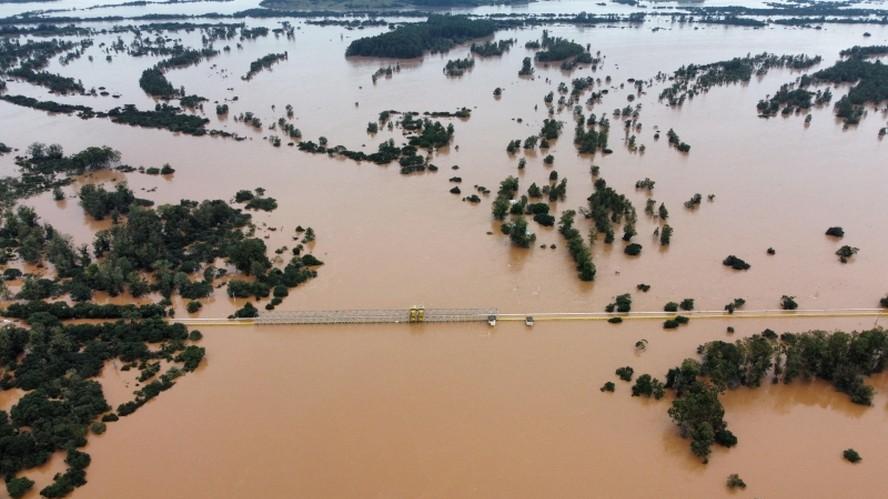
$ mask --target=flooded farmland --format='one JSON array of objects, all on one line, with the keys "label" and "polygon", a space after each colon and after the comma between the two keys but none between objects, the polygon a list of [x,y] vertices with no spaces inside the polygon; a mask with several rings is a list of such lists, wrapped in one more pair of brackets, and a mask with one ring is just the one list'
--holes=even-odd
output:
[{"label": "flooded farmland", "polygon": [[[764,120],[755,105],[801,75],[832,66],[845,48],[888,44],[885,24],[827,24],[820,30],[770,24],[763,28],[676,22],[651,15],[643,24],[549,25],[497,30],[487,41],[516,40],[501,57],[475,57],[474,66],[458,78],[442,73],[447,61],[471,56],[468,43],[440,53],[402,61],[344,55],[352,40],[389,31],[387,25],[355,30],[291,19],[294,35],[214,42],[231,50],[165,75],[173,85],[208,99],[194,114],[208,119],[207,128],[236,134],[245,140],[182,134],[36,110],[0,100],[0,141],[20,151],[0,156],[0,175],[16,175],[16,158],[33,142],[58,143],[68,154],[102,144],[121,152],[121,163],[135,167],[173,166],[172,176],[111,169],[81,175],[62,188],[64,201],[47,191],[19,201],[77,244],[92,244],[96,232],[113,226],[110,219],[96,221],[79,206],[82,185],[126,183],[136,196],[161,205],[182,200],[233,199],[238,190],[261,188],[278,202],[276,210],[252,212],[256,235],[271,250],[297,245],[296,226],[312,227],[318,238],[304,247],[324,263],[312,279],[291,290],[276,310],[402,309],[416,305],[437,308],[494,308],[505,314],[600,312],[620,294],[632,293],[632,311],[661,311],[665,303],[693,297],[697,311],[718,311],[739,296],[749,310],[778,310],[782,295],[793,296],[803,310],[875,309],[888,290],[888,235],[882,201],[888,194],[888,150],[878,134],[888,120],[884,102],[870,106],[858,125],[845,126],[830,104]],[[727,315],[666,331],[657,320],[598,321],[468,324],[202,327],[203,364],[158,397],[96,436],[82,449],[92,457],[87,480],[71,497],[672,497],[880,497],[887,462],[885,376],[867,378],[876,391],[871,408],[857,404],[822,380],[730,389],[721,396],[727,422],[740,441],[732,448],[715,447],[706,465],[696,458],[667,414],[671,401],[630,396],[630,385],[613,376],[620,365],[659,377],[711,340],[735,341],[764,331],[861,330],[882,325],[881,317],[770,317],[738,319]],[[500,181],[514,175],[524,193],[531,184],[549,185],[553,170],[568,183],[565,197],[549,203],[554,215],[585,206],[598,178],[630,201],[638,215],[634,240],[644,247],[639,257],[625,254],[623,242],[589,244],[597,272],[594,282],[581,281],[559,227],[528,223],[537,240],[527,248],[514,247],[490,212]],[[469,118],[439,118],[455,128],[451,142],[429,154],[438,170],[402,175],[399,167],[311,153],[269,140],[289,104],[302,139],[372,153],[389,138],[400,144],[410,137],[399,126],[366,132],[382,111],[451,112],[468,107]],[[80,79],[85,88],[106,87],[110,95],[56,95],[19,79],[7,78],[6,93],[105,110],[128,103],[147,110],[159,103],[138,86],[141,73],[165,57],[106,52],[119,38],[130,44],[132,33],[97,33],[84,55],[63,65],[54,57],[44,71]],[[672,108],[658,98],[668,83],[654,79],[688,64],[706,64],[762,52],[823,57],[810,71],[774,68],[743,83],[717,86]],[[545,95],[589,75],[601,100],[577,103],[582,112],[610,118],[609,153],[579,154],[573,142],[574,105],[546,105]],[[527,42],[540,39],[543,29],[600,53],[597,70],[585,66],[570,72],[536,61],[533,78],[519,78]],[[634,12],[626,5],[591,6],[569,1],[456,10],[460,13]],[[224,318],[255,298],[231,298],[218,288],[194,315],[179,295],[170,300],[176,317]],[[538,133],[546,117],[564,121],[564,131],[547,149],[507,154],[506,144]],[[99,378],[110,405],[124,404],[135,383],[130,374],[106,364]],[[672,242],[657,244],[663,220],[642,212],[651,198],[668,207]],[[284,51],[288,57],[248,80],[241,79],[253,60]],[[150,303],[162,299],[156,291],[137,298],[96,292],[95,303]],[[612,114],[628,105],[637,110],[640,127],[624,133],[623,118]],[[165,33],[185,46],[201,47],[200,30]],[[670,128],[692,147],[685,155],[666,143]],[[749,484],[743,493],[725,488],[725,478],[736,472]],[[17,388],[0,392],[0,409],[9,410],[21,394]],[[213,11],[213,3],[163,8],[195,14]],[[93,12],[129,16],[153,12],[149,6]],[[841,451],[852,446],[865,458],[858,466],[843,462]],[[845,265],[835,255],[843,243],[860,249]],[[476,185],[494,191],[473,204],[464,200]],[[245,25],[278,28],[280,18],[247,19]],[[752,266],[737,272],[722,263],[734,254]],[[86,22],[94,30],[145,21]],[[235,117],[250,111],[265,125],[258,129]],[[398,64],[391,77],[371,78],[378,69]],[[846,232],[841,242],[823,233],[834,225]],[[40,488],[52,478],[46,470],[33,474]],[[652,192],[635,186],[644,177],[657,182]],[[698,192],[703,201],[691,209],[682,205]],[[578,225],[585,239],[593,226],[581,217]],[[851,85],[829,86],[838,99]],[[629,134],[645,151],[627,148]],[[216,103],[230,107],[226,115],[214,113]],[[613,379],[615,394],[598,390]],[[43,467],[64,468],[56,458]]]}]

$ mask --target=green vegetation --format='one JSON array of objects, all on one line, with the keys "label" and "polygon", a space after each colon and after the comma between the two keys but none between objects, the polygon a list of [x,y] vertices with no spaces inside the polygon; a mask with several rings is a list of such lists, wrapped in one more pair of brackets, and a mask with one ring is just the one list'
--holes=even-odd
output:
[{"label": "green vegetation", "polygon": [[584,281],[590,281],[594,280],[596,273],[596,268],[592,260],[590,248],[584,242],[580,231],[573,226],[576,213],[574,210],[565,210],[561,216],[559,226],[559,231],[567,241],[569,251],[576,264],[576,268],[580,279]]},{"label": "green vegetation", "polygon": [[588,55],[584,47],[574,42],[562,38],[549,36],[547,29],[543,31],[540,46],[542,50],[536,54],[536,59],[541,62],[550,62],[559,61],[580,56],[584,54]]},{"label": "green vegetation", "polygon": [[683,104],[685,100],[707,92],[713,87],[749,81],[753,75],[763,75],[773,68],[807,69],[821,62],[821,58],[804,55],[779,55],[763,53],[754,56],[748,55],[744,57],[721,61],[703,65],[696,65],[692,64],[679,68],[672,76],[661,75],[657,78],[663,80],[668,79],[673,82],[671,86],[663,90],[659,96],[659,100],[666,100],[669,105],[674,106]]},{"label": "green vegetation", "polygon": [[628,198],[609,187],[603,178],[598,178],[594,183],[595,191],[587,199],[588,205],[587,218],[591,218],[594,223],[596,232],[605,234],[605,243],[611,243],[614,238],[614,225],[622,223],[634,227],[637,217],[635,210]]},{"label": "green vegetation", "polygon": [[636,383],[632,386],[631,391],[632,396],[643,396],[649,398],[653,397],[654,399],[659,400],[665,395],[665,388],[662,382],[648,374],[643,374],[636,379]]},{"label": "green vegetation", "polygon": [[798,305],[796,301],[794,296],[783,295],[781,298],[780,305],[783,310],[794,310],[798,308]]},{"label": "green vegetation", "polygon": [[726,486],[730,489],[745,489],[747,485],[739,476],[738,474],[732,474],[727,477]]},{"label": "green vegetation", "polygon": [[668,412],[684,437],[690,439],[692,452],[706,463],[714,443],[728,447],[736,445],[737,439],[728,429],[719,395],[726,390],[742,387],[757,388],[771,372],[774,383],[789,384],[797,380],[819,379],[830,383],[839,391],[848,395],[855,404],[871,405],[874,389],[864,383],[864,377],[882,373],[888,363],[888,333],[879,328],[854,333],[814,331],[803,333],[785,333],[779,336],[770,330],[733,342],[715,341],[703,344],[697,350],[700,358],[684,360],[681,365],[668,371],[664,388],[673,390],[675,398]]},{"label": "green vegetation", "polygon": [[257,74],[263,70],[269,68],[273,65],[282,60],[286,60],[288,58],[288,54],[286,51],[282,53],[270,53],[252,62],[251,62],[249,71],[241,78],[244,80],[250,80]]},{"label": "green vegetation", "polygon": [[[90,465],[90,456],[76,449],[87,444],[88,428],[113,414],[103,395],[101,385],[93,379],[101,374],[104,364],[112,361],[120,363],[127,369],[140,369],[147,384],[137,392],[134,400],[120,406],[118,412],[125,413],[134,405],[141,405],[174,384],[175,379],[198,365],[205,354],[202,348],[187,344],[187,329],[182,324],[167,324],[160,318],[123,321],[111,323],[66,325],[49,312],[37,312],[27,318],[30,330],[8,324],[0,329],[0,366],[4,374],[0,382],[2,389],[18,388],[26,393],[6,412],[0,410],[0,473],[8,477],[46,463],[54,452],[66,452],[67,470],[55,476],[54,481],[40,492],[45,497],[62,497],[85,483],[85,469]],[[11,496],[19,497],[34,485],[28,478],[7,480],[7,489]],[[172,364],[165,373],[157,375],[161,359]]]},{"label": "green vegetation", "polygon": [[843,458],[847,461],[852,463],[856,463],[861,462],[862,458],[856,450],[850,448],[843,451]]},{"label": "green vegetation", "polygon": [[131,125],[146,128],[158,128],[186,134],[199,136],[208,134],[205,125],[209,123],[208,119],[193,115],[182,113],[180,108],[164,104],[156,104],[154,111],[140,111],[134,105],[128,104],[121,107],[113,108],[108,113],[108,117],[115,123]]},{"label": "green vegetation", "polygon": [[888,67],[880,61],[866,61],[865,57],[872,54],[883,54],[882,47],[855,47],[842,53],[849,58],[837,62],[831,67],[818,71],[799,84],[803,85],[815,81],[834,83],[849,83],[853,84],[848,93],[836,102],[835,109],[836,116],[842,119],[848,124],[858,124],[864,112],[864,106],[868,103],[877,104],[888,99]]},{"label": "green vegetation", "polygon": [[515,43],[515,39],[510,39],[506,40],[501,40],[497,42],[488,42],[481,44],[472,43],[470,50],[472,53],[482,57],[486,57],[501,56],[511,48]]},{"label": "green vegetation", "polygon": [[24,155],[16,158],[15,162],[19,169],[18,176],[2,178],[0,182],[0,204],[9,205],[16,200],[36,195],[68,184],[73,181],[73,177],[89,172],[108,168],[120,159],[120,153],[108,147],[89,147],[75,154],[66,156],[61,146],[55,144],[47,146],[41,143],[35,143],[28,147]]},{"label": "green vegetation", "polygon": [[446,52],[457,44],[492,35],[496,29],[494,22],[483,20],[473,20],[464,16],[432,15],[424,22],[403,25],[391,31],[371,37],[354,40],[346,50],[346,56],[363,56],[397,58],[408,58],[421,57],[425,51],[438,52]]},{"label": "green vegetation", "polygon": [[672,129],[670,128],[667,133],[668,141],[669,145],[675,148],[681,152],[686,153],[690,151],[691,146],[681,140],[677,133]]},{"label": "green vegetation", "polygon": [[462,76],[465,72],[474,67],[475,62],[473,58],[468,57],[464,59],[448,60],[443,71],[448,76]]},{"label": "green vegetation", "polygon": [[519,71],[518,76],[532,76],[534,72],[534,69],[532,65],[532,59],[529,57],[525,57],[522,62],[522,67]]},{"label": "green vegetation", "polygon": [[752,266],[740,258],[739,258],[734,255],[730,255],[723,260],[723,265],[730,267],[735,270],[748,270]]},{"label": "green vegetation", "polygon": [[106,191],[102,185],[87,184],[82,187],[79,193],[80,203],[86,213],[96,220],[101,220],[110,215],[115,219],[120,215],[128,213],[131,205],[137,203],[143,206],[151,206],[152,202],[145,200],[137,200],[132,192],[124,182],[115,185],[114,191]]},{"label": "green vegetation", "polygon": [[614,392],[615,388],[615,384],[613,382],[609,381],[605,383],[604,384],[600,389],[601,392]]},{"label": "green vegetation", "polygon": [[621,367],[616,369],[615,373],[621,380],[626,381],[631,381],[634,371],[633,367],[628,366],[624,366],[626,367]]},{"label": "green vegetation", "polygon": [[841,227],[829,227],[826,231],[826,235],[838,238],[842,238],[845,234],[843,228]]},{"label": "green vegetation", "polygon": [[609,313],[615,312],[623,313],[627,313],[631,310],[631,306],[632,300],[630,294],[626,293],[627,294],[622,294],[615,297],[613,302],[612,302],[605,307],[605,311]]},{"label": "green vegetation", "polygon": [[859,248],[849,246],[847,245],[843,245],[834,253],[838,256],[841,263],[848,263],[851,257],[855,255],[859,252]]}]

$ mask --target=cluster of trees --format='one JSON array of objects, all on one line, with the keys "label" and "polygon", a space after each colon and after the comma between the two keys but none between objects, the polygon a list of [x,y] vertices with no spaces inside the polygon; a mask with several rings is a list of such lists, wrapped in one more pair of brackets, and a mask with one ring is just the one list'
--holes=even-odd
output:
[{"label": "cluster of trees", "polygon": [[773,382],[789,384],[796,380],[805,381],[819,379],[830,383],[839,391],[848,395],[855,404],[871,405],[874,389],[863,381],[865,377],[883,372],[888,361],[888,333],[879,328],[854,333],[814,331],[803,333],[785,333],[779,336],[771,330],[731,343],[716,340],[698,347],[699,359],[687,359],[678,367],[668,370],[665,387],[674,391],[676,396],[669,413],[684,436],[690,438],[692,451],[704,460],[708,459],[711,445],[715,443],[727,446],[736,445],[737,439],[728,430],[723,418],[724,410],[717,396],[722,392],[743,386],[753,388],[759,386],[770,373]]},{"label": "cluster of trees", "polygon": [[501,40],[497,42],[487,42],[480,44],[472,43],[469,50],[474,54],[483,57],[501,56],[511,48],[515,43],[515,39],[508,39],[506,40]]},{"label": "cluster of trees", "polygon": [[681,152],[686,153],[690,151],[691,146],[681,140],[677,133],[672,129],[670,128],[667,133],[667,136],[669,145],[675,148]]},{"label": "cluster of trees", "polygon": [[832,93],[829,89],[821,90],[814,92],[801,88],[797,88],[792,84],[783,84],[780,88],[774,95],[768,98],[760,100],[757,106],[760,116],[767,117],[776,115],[779,112],[784,115],[788,115],[803,110],[809,109],[813,104],[822,105],[828,103],[832,98]]},{"label": "cluster of trees", "polygon": [[588,206],[585,216],[593,220],[596,232],[605,235],[604,242],[608,244],[613,242],[615,238],[614,229],[615,225],[623,224],[623,240],[629,242],[636,233],[635,226],[637,219],[636,212],[630,200],[607,185],[606,181],[602,178],[597,178],[594,184],[596,190],[587,198]]},{"label": "cluster of trees", "polygon": [[276,199],[269,197],[265,197],[265,189],[261,188],[257,188],[253,191],[245,190],[238,191],[235,195],[235,203],[246,203],[244,208],[253,210],[274,211],[277,207],[277,203]]},{"label": "cluster of trees", "polygon": [[184,89],[177,89],[172,85],[160,69],[156,67],[152,67],[143,71],[140,77],[139,82],[140,87],[150,96],[163,99],[171,99],[179,97],[184,94]]},{"label": "cluster of trees", "polygon": [[576,122],[574,143],[578,151],[583,154],[590,154],[599,151],[607,151],[607,147],[609,131],[609,122],[606,117],[602,115],[599,121],[593,112],[587,120],[582,113],[576,113]]},{"label": "cluster of trees", "polygon": [[446,52],[457,44],[492,35],[496,29],[496,24],[488,20],[473,20],[463,16],[441,15],[431,15],[425,22],[402,25],[388,32],[376,36],[357,39],[350,43],[345,56],[364,56],[398,58],[408,58],[421,57],[425,51],[438,52]]},{"label": "cluster of trees", "polygon": [[[86,445],[88,430],[104,431],[104,423],[118,419],[104,398],[101,385],[95,379],[108,361],[122,362],[123,369],[140,369],[140,379],[147,381],[155,377],[161,360],[175,364],[160,377],[172,378],[197,367],[204,355],[204,348],[187,344],[190,338],[185,325],[165,323],[161,318],[139,319],[111,323],[66,325],[53,313],[58,310],[67,316],[68,310],[43,305],[34,307],[27,319],[30,329],[7,325],[0,329],[0,389],[18,388],[26,392],[9,410],[0,412],[0,474],[9,478],[46,463],[55,452],[66,451],[67,470],[55,476],[53,482],[39,492],[45,497],[62,497],[85,483],[85,470],[90,463],[90,456],[78,449]],[[26,476],[7,481],[7,489],[12,496],[19,497],[34,485]],[[155,380],[147,384],[140,392],[159,382]]]},{"label": "cluster of trees", "polygon": [[[282,269],[275,268],[267,256],[267,248],[262,240],[248,235],[253,229],[250,217],[221,200],[198,202],[183,200],[177,205],[164,205],[155,209],[132,203],[126,221],[96,234],[91,254],[86,246],[75,248],[67,238],[61,236],[50,227],[41,225],[32,210],[23,207],[5,214],[0,239],[6,247],[15,249],[26,262],[39,263],[46,259],[56,269],[57,279],[27,279],[18,295],[19,299],[45,299],[68,293],[76,303],[88,301],[94,291],[104,291],[113,296],[126,292],[138,297],[154,290],[168,299],[176,290],[185,298],[192,300],[206,297],[213,293],[213,280],[223,273],[211,265],[217,258],[224,258],[244,274],[253,276],[250,294],[262,297],[268,296],[270,289],[276,286],[295,287],[317,275],[312,268],[323,263],[309,255],[295,255]],[[239,285],[230,283],[229,293]]]},{"label": "cluster of trees", "polygon": [[[179,45],[170,50],[172,56],[159,62],[154,66],[143,71],[139,81],[140,87],[150,96],[162,99],[173,99],[185,96],[184,87],[176,88],[169,82],[164,73],[169,69],[180,68],[195,64],[206,58],[212,58],[219,52],[208,47],[200,50],[190,49],[184,49]],[[191,96],[187,102],[192,104],[207,99],[197,96]],[[195,107],[193,104],[186,107]]]},{"label": "cluster of trees", "polygon": [[[107,112],[109,118],[115,123],[131,125],[146,128],[158,128],[191,135],[200,136],[207,134],[206,126],[210,121],[206,118],[184,113],[180,108],[161,103],[156,105],[153,111],[143,111],[130,104],[114,108]],[[223,131],[222,135],[232,135]]]},{"label": "cluster of trees", "polygon": [[532,59],[529,57],[525,57],[522,62],[522,67],[517,74],[520,76],[532,76],[534,72],[534,69],[532,65]]},{"label": "cluster of trees", "polygon": [[[807,69],[821,62],[821,56],[812,57],[804,54],[798,55],[778,55],[766,53],[762,53],[701,65],[690,64],[681,67],[668,77],[672,81],[672,85],[664,89],[659,96],[659,100],[665,100],[671,106],[680,105],[687,99],[706,92],[712,87],[750,81],[753,75],[763,76],[771,69],[776,68]],[[666,79],[666,75],[658,75],[658,79]]]},{"label": "cluster of trees", "polygon": [[585,55],[585,62],[591,62],[591,57],[583,46],[572,41],[562,38],[549,36],[548,31],[544,29],[540,44],[542,50],[536,53],[536,59],[541,62],[549,62],[560,61]]},{"label": "cluster of trees", "polygon": [[568,249],[575,262],[579,278],[584,281],[590,281],[594,280],[596,273],[596,268],[592,260],[591,251],[588,245],[585,244],[583,237],[579,230],[574,227],[574,223],[576,214],[575,210],[567,210],[562,213],[559,223],[559,231],[568,243]]},{"label": "cluster of trees", "polygon": [[605,308],[605,311],[609,313],[615,312],[624,313],[628,313],[631,309],[632,299],[630,293],[625,293],[615,297],[613,302],[609,303]]},{"label": "cluster of trees", "polygon": [[282,60],[286,60],[288,57],[288,52],[280,53],[270,53],[252,62],[251,62],[249,71],[241,78],[244,80],[250,80],[257,74],[264,69],[270,68],[273,65]]},{"label": "cluster of trees", "polygon": [[27,148],[26,152],[15,160],[19,175],[15,177],[5,177],[0,180],[0,204],[9,205],[17,199],[28,197],[59,187],[66,185],[72,181],[73,177],[87,172],[108,168],[120,159],[120,153],[108,147],[89,147],[73,155],[65,155],[62,147],[56,144],[50,145],[35,143]]},{"label": "cluster of trees", "polygon": [[151,206],[153,202],[141,199],[137,200],[132,191],[128,188],[126,183],[117,183],[112,191],[106,190],[102,185],[88,184],[81,187],[79,194],[80,203],[86,213],[96,220],[101,220],[110,215],[116,220],[118,215],[129,213],[130,205],[137,203],[143,206]]},{"label": "cluster of trees", "polygon": [[835,109],[836,115],[844,120],[848,124],[855,124],[859,122],[863,114],[865,104],[870,103],[875,104],[888,100],[888,67],[879,60],[873,61],[865,60],[865,54],[871,53],[880,53],[880,47],[856,47],[848,50],[857,51],[849,54],[849,59],[836,62],[833,66],[816,72],[811,76],[814,80],[832,83],[850,83],[854,84],[850,89],[836,104]]},{"label": "cluster of trees", "polygon": [[448,60],[443,71],[448,76],[462,76],[465,72],[474,67],[475,62],[473,58],[468,57],[464,59]]}]

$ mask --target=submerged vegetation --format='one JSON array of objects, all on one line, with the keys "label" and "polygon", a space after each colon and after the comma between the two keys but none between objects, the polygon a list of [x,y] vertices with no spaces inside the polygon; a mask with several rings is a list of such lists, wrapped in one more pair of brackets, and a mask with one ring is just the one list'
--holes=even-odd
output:
[{"label": "submerged vegetation", "polygon": [[386,33],[352,41],[346,51],[346,56],[365,56],[395,58],[412,58],[422,56],[424,52],[446,52],[457,44],[492,35],[497,27],[493,22],[485,20],[472,20],[465,16],[431,15],[425,22],[406,24]]},{"label": "submerged vegetation", "polygon": [[771,382],[786,384],[819,380],[829,383],[856,404],[871,405],[874,389],[863,381],[865,377],[883,372],[888,362],[888,333],[879,328],[854,333],[814,331],[803,333],[785,333],[779,336],[771,330],[732,342],[714,341],[698,346],[699,357],[686,359],[678,366],[669,370],[665,377],[664,388],[672,391],[675,397],[668,412],[682,436],[690,440],[690,450],[704,462],[708,462],[713,444],[731,448],[739,441],[728,428],[723,407],[719,397],[723,392],[741,387],[757,388],[770,376]]},{"label": "submerged vegetation", "polygon": [[750,55],[703,65],[697,65],[691,64],[680,68],[671,75],[658,75],[658,80],[671,80],[672,84],[660,93],[659,98],[674,106],[683,104],[686,100],[707,92],[714,86],[721,86],[750,81],[753,75],[761,76],[774,68],[807,69],[820,63],[822,59],[818,56],[796,55],[778,55],[766,53],[755,55]]}]

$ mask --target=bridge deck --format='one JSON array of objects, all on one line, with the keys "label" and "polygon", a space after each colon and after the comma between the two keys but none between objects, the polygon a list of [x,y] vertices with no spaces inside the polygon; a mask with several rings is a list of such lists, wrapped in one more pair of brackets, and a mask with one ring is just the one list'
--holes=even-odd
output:
[{"label": "bridge deck", "polygon": [[[338,310],[316,311],[272,311],[260,313],[259,317],[255,319],[255,324],[264,325],[309,324],[346,324],[359,323],[368,324],[391,323],[411,323],[410,309],[369,309],[367,310]],[[489,316],[496,316],[496,309],[476,309],[424,309],[422,320],[415,320],[411,322],[477,322],[487,321]]]}]

